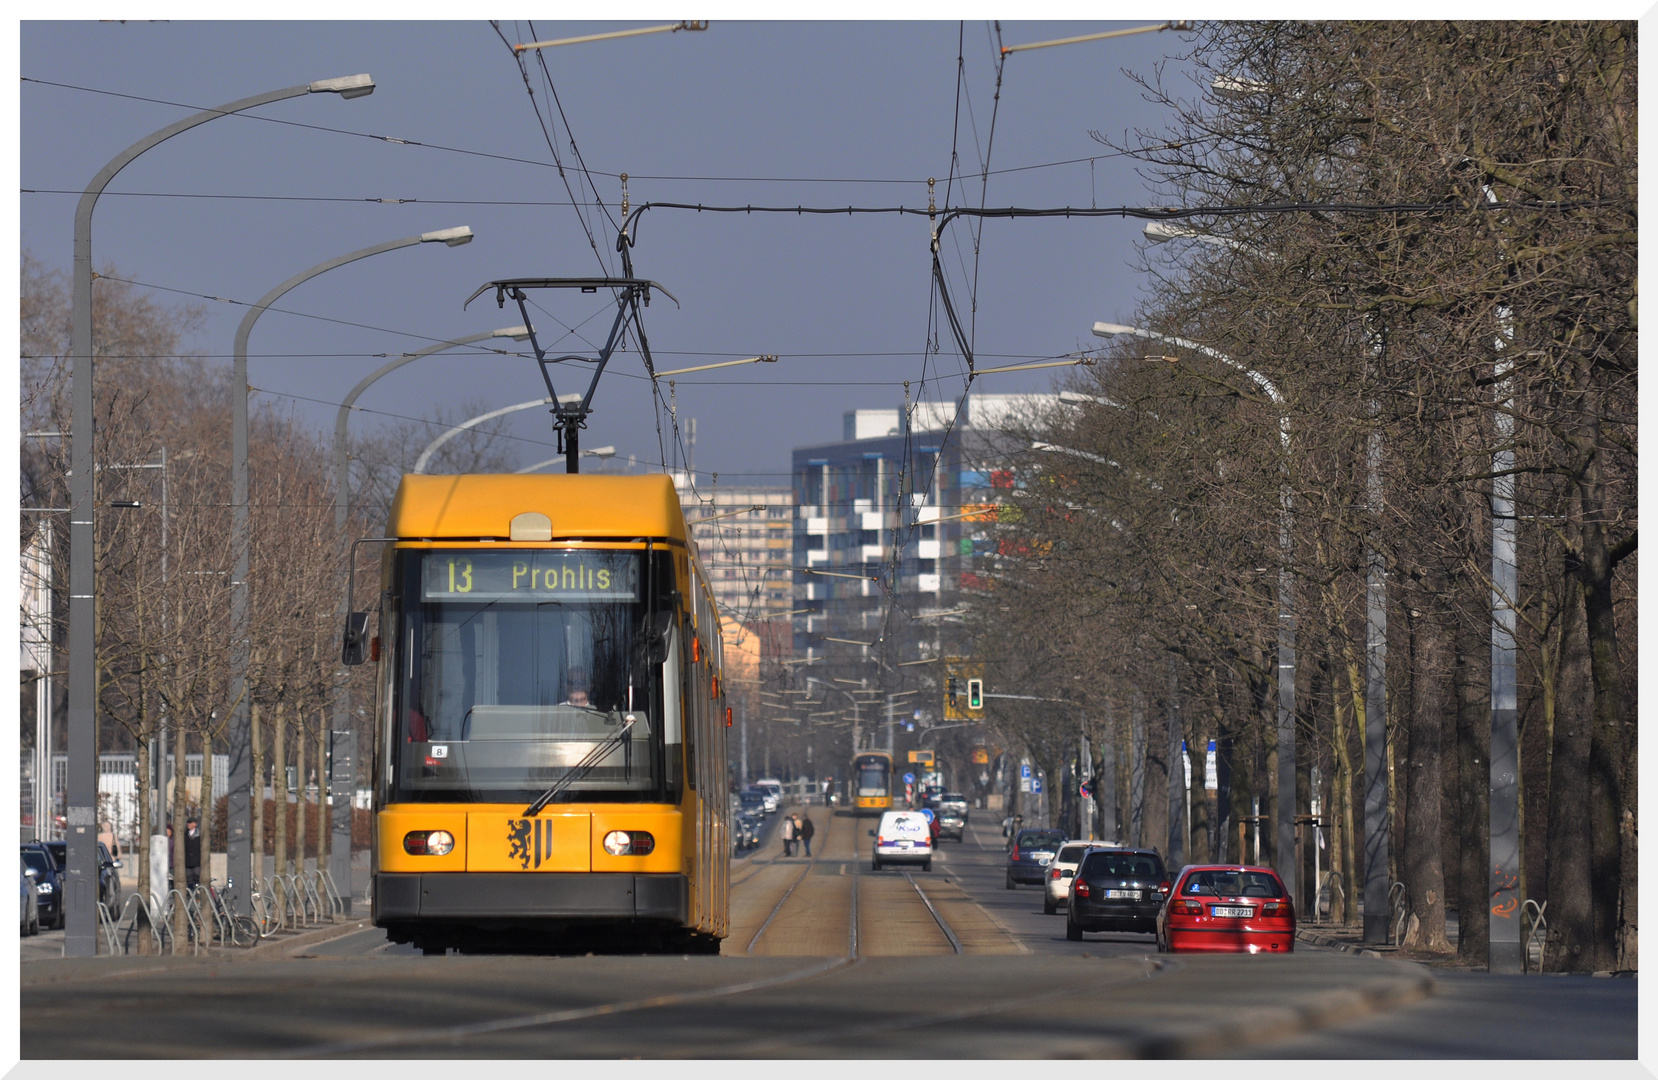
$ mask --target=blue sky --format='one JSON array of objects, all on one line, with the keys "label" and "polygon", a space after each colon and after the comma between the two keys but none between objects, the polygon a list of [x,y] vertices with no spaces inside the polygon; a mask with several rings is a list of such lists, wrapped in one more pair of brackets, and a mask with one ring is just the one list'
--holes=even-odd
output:
[{"label": "blue sky", "polygon": [[[115,179],[93,219],[94,258],[169,300],[205,308],[193,347],[225,364],[243,308],[199,296],[252,300],[299,270],[360,247],[437,228],[469,224],[478,239],[462,248],[422,245],[338,269],[295,290],[254,329],[250,380],[264,400],[328,431],[337,401],[380,357],[521,321],[484,296],[463,312],[461,302],[482,282],[501,277],[583,275],[617,269],[613,234],[570,150],[571,135],[611,216],[619,219],[622,171],[634,206],[648,199],[711,204],[925,206],[930,176],[943,206],[954,140],[958,178],[949,203],[975,206],[988,145],[990,206],[1141,205],[1155,201],[1131,165],[1111,152],[1088,135],[1161,122],[1124,70],[1146,73],[1183,43],[1167,32],[1011,54],[995,96],[995,33],[987,22],[713,22],[705,32],[650,35],[546,50],[556,105],[534,52],[524,54],[534,97],[567,169],[561,179],[517,61],[507,44],[652,24],[587,22],[488,22],[81,22],[21,24],[20,95],[21,247],[67,273],[75,197],[105,161],[133,142],[195,109],[318,79],[367,71],[378,85],[366,99],[311,95],[206,124],[147,153]],[[676,379],[679,416],[698,418],[697,468],[730,482],[786,483],[790,447],[839,438],[843,410],[899,405],[905,378],[919,388],[932,319],[927,225],[924,218],[712,215],[662,209],[645,214],[634,253],[636,273],[663,283],[682,306],[658,297],[645,314],[658,369],[770,352],[782,361]],[[1135,265],[1142,223],[1129,219],[988,222],[977,255],[976,343],[981,368],[1093,346],[1091,322],[1130,316],[1145,284]],[[414,363],[368,391],[354,427],[470,402],[492,409],[544,393],[531,358],[454,353]],[[598,391],[585,443],[660,461],[655,407],[636,354],[619,355]],[[608,299],[578,294],[543,300],[542,329],[562,321],[596,342],[609,326]],[[958,222],[946,236],[945,258],[957,307],[969,316],[974,257],[972,228]],[[1144,24],[1004,21],[1002,43],[1015,44]],[[953,398],[961,389],[959,358],[944,327],[939,355],[925,365],[928,398]],[[546,415],[530,410],[514,421],[524,465],[553,455]],[[1044,389],[1052,371],[981,379],[986,392]],[[596,256],[569,191],[595,229]]]}]

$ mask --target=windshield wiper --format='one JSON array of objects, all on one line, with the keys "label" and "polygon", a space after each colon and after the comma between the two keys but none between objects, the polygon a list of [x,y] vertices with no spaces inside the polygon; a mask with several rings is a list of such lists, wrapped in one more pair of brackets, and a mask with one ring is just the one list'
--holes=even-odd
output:
[{"label": "windshield wiper", "polygon": [[550,788],[523,811],[523,817],[533,817],[571,784],[583,778],[606,757],[617,748],[628,735],[637,720],[637,714],[628,714],[624,719],[621,727],[604,741],[596,746]]}]

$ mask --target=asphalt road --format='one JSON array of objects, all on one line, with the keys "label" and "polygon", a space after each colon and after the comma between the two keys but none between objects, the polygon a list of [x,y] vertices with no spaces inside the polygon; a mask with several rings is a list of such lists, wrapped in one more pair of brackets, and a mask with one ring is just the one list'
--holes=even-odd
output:
[{"label": "asphalt road", "polygon": [[1005,890],[1001,832],[982,811],[963,844],[946,844],[929,871],[869,870],[865,821],[812,810],[819,837],[814,859],[784,859],[775,839],[733,867],[732,933],[718,957],[615,955],[416,955],[372,929],[231,956],[32,961],[22,965],[21,1048],[23,1057],[496,1057],[1011,1058],[1221,1056],[1312,1057],[1575,1057],[1634,1055],[1636,981],[1448,975],[1431,978],[1419,966],[1304,947],[1290,956],[1159,957],[1148,935],[1092,935],[1081,944],[1065,941],[1063,917],[1043,915],[1040,889]]}]

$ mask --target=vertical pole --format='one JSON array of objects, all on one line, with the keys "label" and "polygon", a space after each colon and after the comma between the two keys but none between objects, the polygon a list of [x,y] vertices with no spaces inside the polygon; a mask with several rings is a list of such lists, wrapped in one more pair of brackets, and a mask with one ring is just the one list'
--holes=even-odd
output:
[{"label": "vertical pole", "polygon": [[250,825],[252,799],[260,796],[250,791],[252,779],[248,674],[250,641],[248,584],[249,562],[248,481],[248,390],[244,332],[240,334],[233,362],[232,399],[232,527],[231,664],[229,690],[232,708],[227,743],[230,771],[227,804],[227,898],[237,914],[252,914],[251,895],[258,870],[253,864]]},{"label": "vertical pole", "polygon": [[1296,669],[1292,571],[1290,565],[1289,494],[1287,484],[1281,496],[1280,547],[1284,558],[1279,575],[1278,692],[1277,737],[1278,771],[1275,813],[1276,821],[1276,866],[1289,896],[1298,896],[1299,865],[1294,821],[1297,811],[1295,704],[1295,681]]},{"label": "vertical pole", "polygon": [[1168,660],[1167,732],[1169,741],[1167,763],[1168,844],[1165,861],[1171,871],[1185,864],[1185,808],[1187,796],[1185,791],[1183,743],[1178,695],[1178,678],[1173,655]]},{"label": "vertical pole", "polygon": [[[1518,747],[1517,742],[1516,624],[1517,577],[1513,419],[1511,413],[1510,359],[1502,355],[1496,365],[1498,405],[1493,419],[1498,448],[1493,456],[1492,534],[1492,585],[1489,845],[1491,861],[1488,970],[1492,973],[1518,973],[1523,970],[1519,923]],[[1502,351],[1512,338],[1511,314],[1506,305],[1498,307],[1499,335],[1496,346]]]},{"label": "vertical pole", "polygon": [[746,700],[739,699],[740,729],[740,746],[741,784],[745,789],[749,783],[748,748],[748,738],[746,710]]},{"label": "vertical pole", "polygon": [[96,873],[96,739],[95,718],[96,674],[94,624],[94,560],[92,270],[90,227],[93,205],[107,180],[102,173],[81,200],[75,220],[71,341],[72,381],[70,503],[70,566],[68,626],[68,768],[66,800],[66,858],[67,886],[60,900],[64,905],[66,930],[64,956],[96,956],[96,914],[94,909]]},{"label": "vertical pole", "polygon": [[1116,772],[1117,738],[1108,704],[1104,736],[1100,747],[1101,757],[1101,770],[1095,789],[1096,803],[1099,809],[1101,828],[1101,839],[1108,841],[1117,841],[1121,839],[1117,816],[1117,776]]},{"label": "vertical pole", "polygon": [[352,848],[353,800],[355,785],[355,749],[356,739],[354,729],[331,731],[330,759],[328,765],[329,788],[333,801],[331,817],[331,839],[328,862],[329,873],[343,900],[345,916],[352,914]]},{"label": "vertical pole", "polygon": [[1130,820],[1129,842],[1136,846],[1143,843],[1145,772],[1147,744],[1143,698],[1137,688],[1133,693],[1131,704]]},{"label": "vertical pole", "polygon": [[[1390,825],[1388,811],[1386,708],[1386,668],[1387,592],[1385,566],[1374,532],[1367,542],[1365,761],[1364,903],[1363,940],[1367,943],[1387,943],[1389,932],[1389,907]],[[1367,448],[1367,483],[1371,514],[1380,515],[1382,491],[1381,469],[1382,433],[1377,428],[1371,431]]]}]

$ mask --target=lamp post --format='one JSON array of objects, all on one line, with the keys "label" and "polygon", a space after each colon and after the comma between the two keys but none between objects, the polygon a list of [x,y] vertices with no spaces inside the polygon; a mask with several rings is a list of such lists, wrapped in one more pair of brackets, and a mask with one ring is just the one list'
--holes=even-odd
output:
[{"label": "lamp post", "polygon": [[68,623],[68,763],[66,820],[65,957],[95,956],[97,935],[96,766],[94,619],[95,576],[94,557],[92,267],[91,220],[97,201],[110,181],[135,158],[167,139],[213,119],[274,102],[313,93],[336,93],[348,99],[372,94],[375,84],[367,74],[360,74],[309,83],[257,95],[188,116],[140,140],[109,161],[87,186],[77,205],[74,221],[70,357],[72,366],[70,508],[70,575]]},{"label": "lamp post", "polygon": [[[1287,481],[1280,492],[1279,542],[1282,560],[1278,586],[1279,629],[1278,638],[1278,766],[1276,812],[1277,841],[1276,852],[1277,868],[1291,897],[1297,896],[1298,866],[1295,851],[1295,824],[1296,786],[1295,761],[1295,630],[1292,571],[1290,566],[1292,509]],[[1270,379],[1220,352],[1195,342],[1135,327],[1099,322],[1092,327],[1095,336],[1108,337],[1125,334],[1164,342],[1195,351],[1240,372],[1250,379],[1280,409],[1280,444],[1287,457],[1290,446],[1290,424],[1285,400]]]},{"label": "lamp post", "polygon": [[449,248],[464,245],[474,237],[468,226],[432,231],[367,247],[318,264],[284,281],[256,301],[240,323],[235,336],[232,391],[232,546],[235,562],[232,580],[231,629],[232,650],[229,692],[233,710],[228,748],[231,766],[227,811],[227,860],[232,883],[241,874],[243,883],[229,888],[232,903],[243,915],[251,912],[251,895],[247,883],[259,868],[252,866],[249,829],[251,810],[251,755],[247,677],[250,657],[249,624],[248,408],[247,343],[253,326],[268,307],[293,288],[325,272],[368,257],[424,243],[439,243]]},{"label": "lamp post", "polygon": [[[357,399],[374,382],[409,363],[440,352],[495,339],[525,340],[529,329],[519,325],[442,342],[392,359],[360,380],[344,398],[337,411],[334,436],[334,487],[336,535],[341,562],[349,558],[350,546],[345,534],[349,505],[348,424]],[[343,765],[354,758],[350,745],[350,688],[343,669],[337,671],[329,753],[334,765],[330,775],[330,794],[333,798],[332,821],[333,842],[329,846],[331,876],[337,881],[349,881],[351,802],[355,779]],[[350,598],[341,590],[339,620],[342,625],[349,613]],[[341,894],[347,915],[351,914],[352,892],[346,888]]]}]

